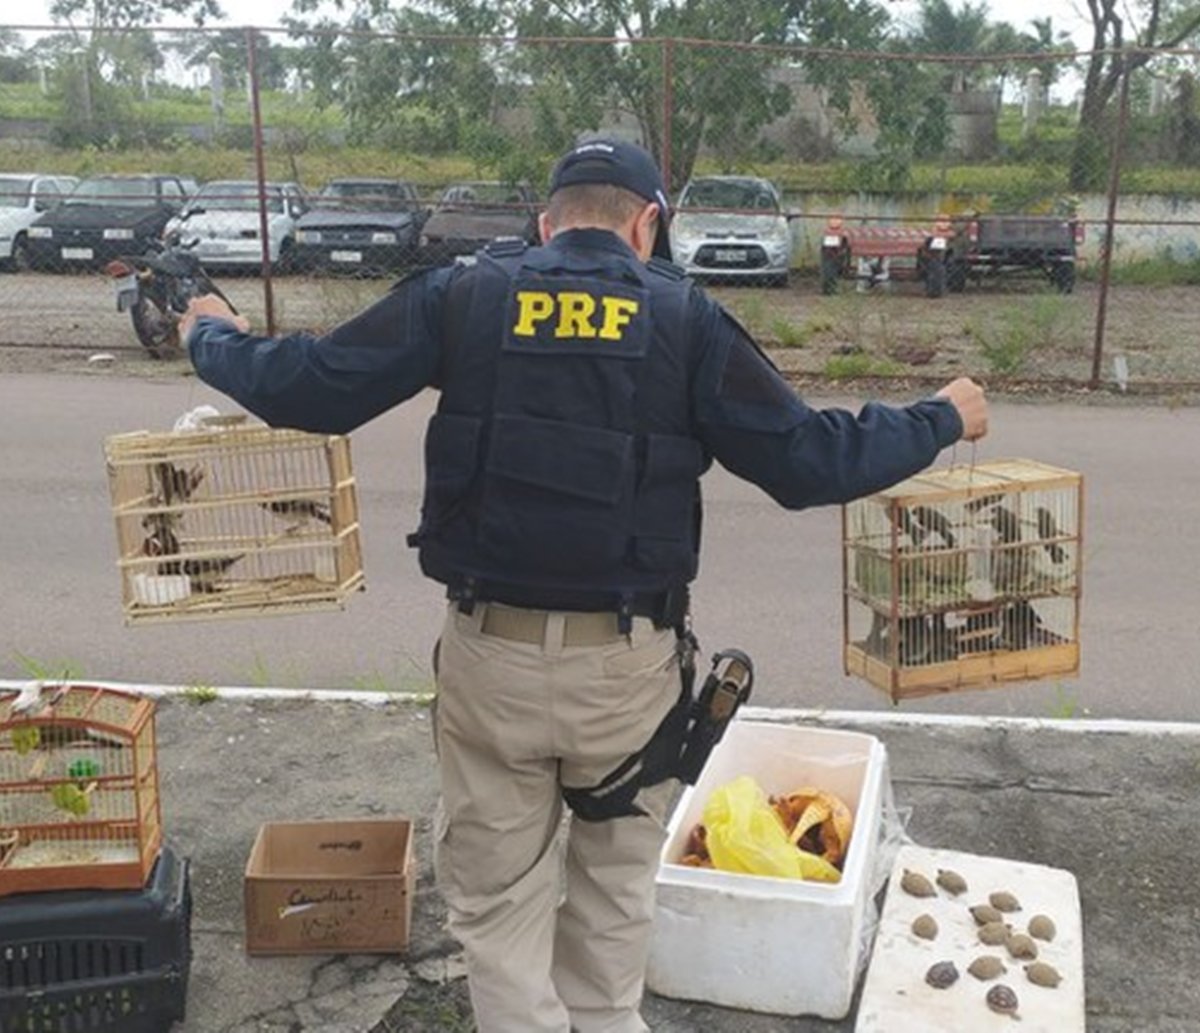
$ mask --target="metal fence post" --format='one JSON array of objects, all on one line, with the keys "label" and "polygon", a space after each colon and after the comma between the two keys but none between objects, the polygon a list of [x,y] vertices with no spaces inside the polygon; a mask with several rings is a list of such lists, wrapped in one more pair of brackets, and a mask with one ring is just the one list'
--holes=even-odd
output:
[{"label": "metal fence post", "polygon": [[675,39],[667,38],[663,42],[663,136],[661,160],[663,181],[669,197],[672,193],[672,143],[674,53]]},{"label": "metal fence post", "polygon": [[247,70],[250,87],[259,212],[259,231],[262,248],[262,270],[264,301],[267,335],[274,336],[275,332],[274,307],[268,220],[266,206],[266,182],[260,98],[256,61],[256,31],[248,26],[245,30],[246,35],[248,62]]},{"label": "metal fence post", "polygon": [[1117,128],[1111,155],[1107,210],[1104,240],[1101,256],[1101,275],[1090,387],[1096,389],[1100,386],[1108,298],[1114,237],[1114,227],[1119,190],[1123,152],[1129,116],[1129,95],[1131,68],[1125,53],[1120,58],[1122,65],[1122,75]]}]

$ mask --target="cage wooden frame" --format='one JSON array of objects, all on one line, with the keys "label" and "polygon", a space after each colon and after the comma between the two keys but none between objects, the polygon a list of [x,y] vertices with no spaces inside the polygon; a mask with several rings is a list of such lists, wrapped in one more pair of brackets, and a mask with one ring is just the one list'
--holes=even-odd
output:
[{"label": "cage wooden frame", "polygon": [[348,436],[322,435],[255,424],[223,424],[198,430],[164,433],[139,432],[110,436],[104,447],[117,540],[122,601],[126,624],[281,614],[340,608],[364,583],[357,497]]},{"label": "cage wooden frame", "polygon": [[[975,465],[951,467],[919,474],[886,490],[842,507],[843,663],[845,674],[858,676],[888,693],[894,703],[907,698],[1078,674],[1080,659],[1080,618],[1083,578],[1084,478],[1079,473],[1030,459],[1001,459]],[[1032,549],[1064,549],[1065,568],[1052,582],[1026,577],[1029,586],[979,601],[965,599],[968,565],[981,550],[972,544],[907,551],[901,541],[902,517],[918,508],[960,504],[965,510],[992,500],[1025,497],[1031,504],[1058,492],[1065,499],[1071,522],[1069,533],[1054,527],[1055,535],[1026,539],[1019,531],[1015,541],[991,546],[987,556],[1008,556],[1018,569]],[[902,622],[910,618],[946,620],[948,614],[967,619],[964,640],[980,634],[970,630],[972,618],[985,623],[1010,606],[1054,600],[1071,609],[1062,636],[1045,635],[1043,643],[1012,649],[986,648],[967,654],[958,638],[955,656],[909,664],[901,657]],[[888,538],[884,549],[865,548],[850,522],[861,506],[876,506],[887,514]],[[873,635],[876,622],[883,622],[884,655],[873,655],[864,640],[857,640],[852,630],[852,608],[870,610]],[[940,578],[944,596],[931,589],[913,588]],[[880,591],[871,593],[858,582],[866,574]]]},{"label": "cage wooden frame", "polygon": [[[19,692],[0,695],[0,896],[23,892],[77,889],[142,889],[163,845],[163,834],[154,701],[133,693],[86,685],[39,685],[38,698],[28,711],[14,710]],[[95,850],[120,848],[122,860],[22,863],[22,853],[73,845]],[[73,815],[56,794],[65,787],[77,797],[111,803]],[[63,817],[45,821],[47,795]],[[24,733],[26,749],[17,742]],[[20,766],[24,777],[13,777]]]}]

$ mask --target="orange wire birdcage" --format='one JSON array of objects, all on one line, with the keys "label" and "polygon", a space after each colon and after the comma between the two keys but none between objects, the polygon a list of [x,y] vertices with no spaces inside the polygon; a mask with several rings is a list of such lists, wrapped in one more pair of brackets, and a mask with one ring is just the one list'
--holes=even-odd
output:
[{"label": "orange wire birdcage", "polygon": [[24,691],[0,695],[0,895],[31,891],[77,889],[137,889],[143,887],[161,848],[163,838],[155,732],[155,703],[136,694],[89,686],[32,684]]},{"label": "orange wire birdcage", "polygon": [[1077,673],[1079,665],[1079,622],[1082,582],[1083,479],[1080,474],[1030,460],[1010,459],[922,473],[875,495],[848,504],[843,510],[844,620],[844,665],[847,674],[856,674],[889,693],[893,700],[1019,680],[1032,680]]}]

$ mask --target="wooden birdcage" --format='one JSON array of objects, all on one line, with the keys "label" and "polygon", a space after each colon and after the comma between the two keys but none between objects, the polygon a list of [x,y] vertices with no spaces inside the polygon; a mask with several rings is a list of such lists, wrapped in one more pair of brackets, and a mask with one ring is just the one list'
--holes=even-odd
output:
[{"label": "wooden birdcage", "polygon": [[348,438],[236,423],[190,431],[122,434],[106,440],[106,458],[117,536],[126,623],[282,613],[343,606],[347,597],[363,585],[357,501]]},{"label": "wooden birdcage", "polygon": [[1080,474],[1029,460],[1012,459],[922,473],[880,493],[853,502],[843,508],[844,618],[844,665],[847,674],[857,674],[898,699],[1013,681],[1056,677],[1078,673],[1083,480]]},{"label": "wooden birdcage", "polygon": [[153,701],[133,694],[89,686],[33,686],[23,692],[0,695],[0,896],[28,891],[78,889],[139,889],[143,887],[163,843]]}]

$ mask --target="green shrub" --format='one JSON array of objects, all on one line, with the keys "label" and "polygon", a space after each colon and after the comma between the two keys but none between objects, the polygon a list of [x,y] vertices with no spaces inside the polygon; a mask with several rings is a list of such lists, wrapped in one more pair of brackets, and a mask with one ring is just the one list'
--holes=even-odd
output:
[{"label": "green shrub", "polygon": [[834,380],[854,379],[873,376],[893,376],[904,372],[904,367],[895,361],[870,355],[866,353],[856,353],[847,355],[835,355],[826,360],[822,371],[825,376]]}]

